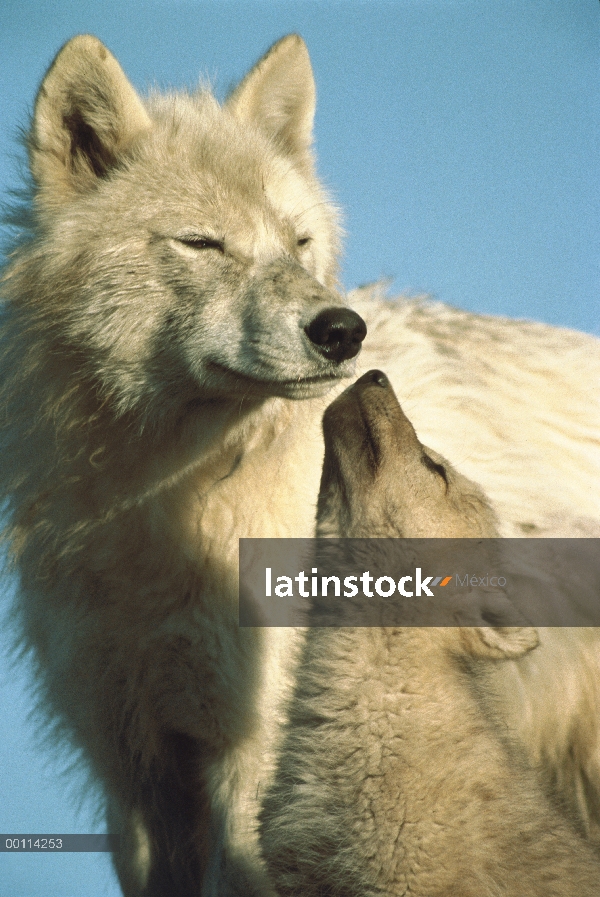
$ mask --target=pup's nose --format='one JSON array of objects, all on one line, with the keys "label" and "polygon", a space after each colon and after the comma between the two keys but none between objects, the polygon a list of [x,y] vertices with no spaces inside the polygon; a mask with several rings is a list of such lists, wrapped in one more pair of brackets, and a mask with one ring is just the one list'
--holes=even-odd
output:
[{"label": "pup's nose", "polygon": [[388,378],[382,371],[375,369],[369,371],[358,379],[355,384],[356,386],[364,384],[374,383],[384,388],[390,387],[390,384]]},{"label": "pup's nose", "polygon": [[358,354],[367,331],[365,322],[359,315],[347,308],[334,307],[323,310],[304,328],[308,337],[321,354],[337,364],[354,357]]}]

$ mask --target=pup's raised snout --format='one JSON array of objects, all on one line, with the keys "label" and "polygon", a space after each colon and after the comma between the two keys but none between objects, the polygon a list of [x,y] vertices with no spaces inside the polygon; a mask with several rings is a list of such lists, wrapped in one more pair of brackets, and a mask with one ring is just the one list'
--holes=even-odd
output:
[{"label": "pup's raised snout", "polygon": [[334,307],[323,310],[304,328],[308,337],[321,354],[335,363],[340,363],[356,356],[366,335],[367,330],[365,322],[358,314],[347,308]]}]

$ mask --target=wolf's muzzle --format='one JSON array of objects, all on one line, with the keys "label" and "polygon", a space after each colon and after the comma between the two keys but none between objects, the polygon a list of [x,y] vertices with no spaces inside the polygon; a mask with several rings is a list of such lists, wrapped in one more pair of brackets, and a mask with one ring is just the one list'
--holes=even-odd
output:
[{"label": "wolf's muzzle", "polygon": [[321,311],[304,329],[309,339],[322,355],[337,364],[354,357],[358,354],[367,331],[366,324],[358,314],[347,308],[333,307]]}]

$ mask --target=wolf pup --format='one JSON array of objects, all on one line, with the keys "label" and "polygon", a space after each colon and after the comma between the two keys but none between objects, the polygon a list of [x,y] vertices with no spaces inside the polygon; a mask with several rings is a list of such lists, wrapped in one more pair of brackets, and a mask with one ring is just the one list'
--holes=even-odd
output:
[{"label": "wolf pup", "polygon": [[[74,37],[57,55],[38,92],[28,144],[34,191],[28,233],[8,269],[3,290],[9,301],[3,322],[2,471],[4,492],[11,494],[9,531],[20,579],[19,611],[24,643],[33,650],[43,694],[41,704],[86,758],[93,776],[104,785],[109,830],[124,833],[115,863],[125,895],[253,894],[267,890],[254,845],[257,783],[270,760],[277,701],[293,651],[278,652],[278,634],[238,630],[237,623],[237,559],[239,535],[312,535],[321,451],[319,421],[328,389],[350,373],[366,331],[363,320],[346,306],[335,285],[339,233],[336,213],[315,176],[310,146],[315,97],[310,61],[301,38],[291,35],[277,43],[239,85],[222,108],[208,92],[139,98],[110,52],[93,36]],[[296,496],[299,477],[310,498]]]},{"label": "wolf pup", "polygon": [[[322,610],[314,599],[306,641],[275,781],[267,793],[262,814],[262,846],[278,894],[311,897],[334,893],[352,897],[434,897],[498,895],[505,897],[594,897],[600,889],[600,859],[551,804],[518,748],[509,740],[486,695],[488,659],[519,658],[537,645],[536,629],[507,627],[322,628]],[[318,510],[318,535],[330,537],[494,537],[498,526],[484,494],[436,453],[421,444],[382,372],[371,370],[332,404],[324,416],[325,456]]]}]

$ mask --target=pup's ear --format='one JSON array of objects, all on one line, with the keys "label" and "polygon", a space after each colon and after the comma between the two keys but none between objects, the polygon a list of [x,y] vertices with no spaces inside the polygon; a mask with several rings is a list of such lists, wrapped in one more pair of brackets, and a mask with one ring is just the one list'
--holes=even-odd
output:
[{"label": "pup's ear", "polygon": [[28,144],[31,173],[45,200],[54,203],[65,201],[74,193],[89,189],[97,179],[106,175],[119,161],[122,155],[139,135],[150,128],[150,120],[141,101],[116,60],[98,39],[89,35],[80,35],[69,41],[58,54],[46,75],[37,96]]},{"label": "pup's ear", "polygon": [[517,658],[529,652],[539,644],[539,636],[537,630],[529,625],[528,621],[505,592],[501,589],[483,589],[474,594],[472,592],[465,600],[463,619],[477,625],[468,625],[461,628],[463,646],[467,653],[475,657],[504,658]]},{"label": "pup's ear", "polygon": [[234,115],[254,123],[277,144],[280,150],[301,162],[309,160],[315,107],[315,85],[307,48],[300,36],[292,34],[281,39],[259,60],[228,98],[226,106]]},{"label": "pup's ear", "polygon": [[473,656],[501,659],[519,658],[539,645],[539,636],[537,630],[532,627],[479,627],[461,629],[462,637],[468,652]]}]

